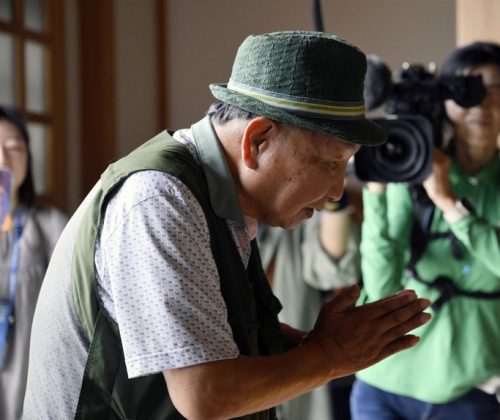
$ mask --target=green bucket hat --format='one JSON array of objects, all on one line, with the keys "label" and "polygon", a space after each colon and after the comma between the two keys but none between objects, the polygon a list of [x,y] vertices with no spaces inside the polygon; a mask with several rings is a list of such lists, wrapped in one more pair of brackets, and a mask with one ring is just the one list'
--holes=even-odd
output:
[{"label": "green bucket hat", "polygon": [[213,95],[218,99],[255,114],[283,123],[315,131],[319,131],[336,136],[348,142],[370,146],[380,145],[386,141],[387,136],[384,130],[366,118],[363,96],[363,87],[366,70],[366,58],[363,52],[339,37],[321,32],[285,31],[247,37],[239,48],[234,62],[230,79],[227,84],[211,84],[210,88]]}]

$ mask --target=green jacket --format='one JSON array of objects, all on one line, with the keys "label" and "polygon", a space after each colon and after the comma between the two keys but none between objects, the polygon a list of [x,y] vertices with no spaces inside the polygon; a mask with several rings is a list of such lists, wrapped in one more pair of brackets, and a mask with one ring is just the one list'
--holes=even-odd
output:
[{"label": "green jacket", "polygon": [[[432,403],[446,403],[459,397],[493,376],[500,375],[500,299],[487,300],[455,295],[438,310],[430,310],[433,316],[429,323],[414,332],[422,339],[415,347],[397,354],[359,373],[359,378],[372,385],[387,391]],[[436,209],[431,226],[431,232],[442,232],[451,230],[458,240],[465,257],[459,261],[452,256],[449,239],[431,240],[416,267],[421,279],[431,281],[442,274],[453,279],[455,284],[466,291],[494,292],[500,290],[500,161],[496,157],[493,162],[476,176],[469,177],[453,162],[449,179],[456,196],[469,199],[477,212],[451,225],[444,220],[441,212]],[[403,272],[409,257],[410,238],[413,216],[413,203],[407,188],[400,184],[389,184],[385,194],[376,194],[364,191],[364,217],[361,248],[364,289],[364,301],[372,301],[393,293],[403,288],[414,289],[418,295],[435,301],[440,293],[435,289],[416,281]]]},{"label": "green jacket", "polygon": [[[211,208],[204,172],[194,160],[187,149],[164,132],[126,157],[111,165],[101,177],[102,187],[87,211],[82,221],[75,245],[72,275],[73,297],[78,318],[90,343],[90,347],[76,415],[80,419],[183,419],[171,402],[162,373],[128,380],[118,327],[99,305],[96,292],[95,271],[93,258],[98,229],[106,204],[112,194],[129,175],[137,171],[150,169],[167,172],[177,177],[188,186],[201,204],[210,230],[211,248],[221,280],[221,291],[228,310],[228,319],[237,345],[241,354],[250,356],[274,354],[283,351],[283,342],[277,317],[281,306],[269,287],[262,269],[258,250],[254,240],[248,269],[244,267],[225,220],[218,217]],[[248,416],[244,419],[274,419],[274,409]]]}]

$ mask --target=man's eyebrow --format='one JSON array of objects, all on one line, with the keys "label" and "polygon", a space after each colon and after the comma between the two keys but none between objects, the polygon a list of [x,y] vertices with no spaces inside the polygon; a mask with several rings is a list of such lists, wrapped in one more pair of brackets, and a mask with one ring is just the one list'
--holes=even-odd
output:
[{"label": "man's eyebrow", "polygon": [[352,151],[356,152],[361,149],[361,145],[344,141],[341,142],[346,146],[348,151]]},{"label": "man's eyebrow", "polygon": [[361,145],[348,140],[342,138],[336,137],[336,140],[346,146],[347,148],[352,149],[356,149],[361,147]]}]

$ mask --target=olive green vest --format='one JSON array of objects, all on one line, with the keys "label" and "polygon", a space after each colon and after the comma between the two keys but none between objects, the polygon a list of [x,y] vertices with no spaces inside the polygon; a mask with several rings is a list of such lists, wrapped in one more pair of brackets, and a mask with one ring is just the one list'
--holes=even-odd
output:
[{"label": "olive green vest", "polygon": [[[124,158],[109,166],[101,178],[101,188],[88,208],[80,226],[75,244],[72,274],[73,298],[76,312],[84,332],[90,344],[76,415],[76,419],[183,419],[170,400],[164,378],[161,373],[133,379],[127,377],[119,331],[116,324],[101,307],[97,299],[94,260],[95,245],[99,226],[108,200],[130,174],[142,170],[158,170],[166,172],[176,177],[186,184],[198,200],[205,214],[210,233],[212,251],[220,278],[222,294],[227,307],[229,323],[241,354],[250,356],[275,354],[283,351],[283,341],[277,316],[281,306],[272,293],[262,270],[259,253],[254,240],[248,268],[245,268],[225,220],[215,214],[210,204],[207,182],[202,169],[195,161],[185,146],[172,139],[167,132],[163,132]],[[246,419],[275,419],[274,409],[242,417]]]}]

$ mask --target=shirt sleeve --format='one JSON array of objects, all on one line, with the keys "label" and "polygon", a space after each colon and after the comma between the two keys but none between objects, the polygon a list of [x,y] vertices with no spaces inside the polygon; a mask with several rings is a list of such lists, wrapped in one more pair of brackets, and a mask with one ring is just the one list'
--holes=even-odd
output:
[{"label": "shirt sleeve", "polygon": [[321,290],[329,290],[354,284],[359,281],[360,275],[360,267],[358,239],[353,225],[351,230],[346,253],[337,261],[327,253],[321,244],[320,237],[320,233],[321,213],[318,213],[315,217],[304,222],[304,238],[301,246],[303,258],[303,273],[304,281],[312,287]]},{"label": "shirt sleeve", "polygon": [[454,234],[465,246],[472,256],[482,263],[491,273],[500,278],[500,264],[497,263],[500,259],[500,227],[492,224],[482,218],[475,215],[469,215],[458,221],[450,224],[450,228]]},{"label": "shirt sleeve", "polygon": [[111,314],[118,323],[129,377],[137,377],[165,370],[236,357],[239,353],[227,320],[227,310],[220,291],[220,281],[210,247],[209,232],[202,209],[193,195],[179,180],[164,173],[153,171],[144,171],[130,176],[107,208],[100,241],[103,266],[100,274],[104,299],[109,296]]},{"label": "shirt sleeve", "polygon": [[47,252],[51,255],[59,237],[68,221],[68,217],[64,213],[57,209],[52,207],[42,207],[36,214],[39,226],[42,231],[47,244]]},{"label": "shirt sleeve", "polygon": [[411,199],[407,190],[403,185],[389,184],[385,193],[372,193],[366,187],[363,191],[363,203],[364,219],[362,224],[361,245],[360,244],[362,274],[365,293],[370,301],[384,297],[402,289],[402,281],[404,268],[409,254],[410,235],[413,221]]}]

